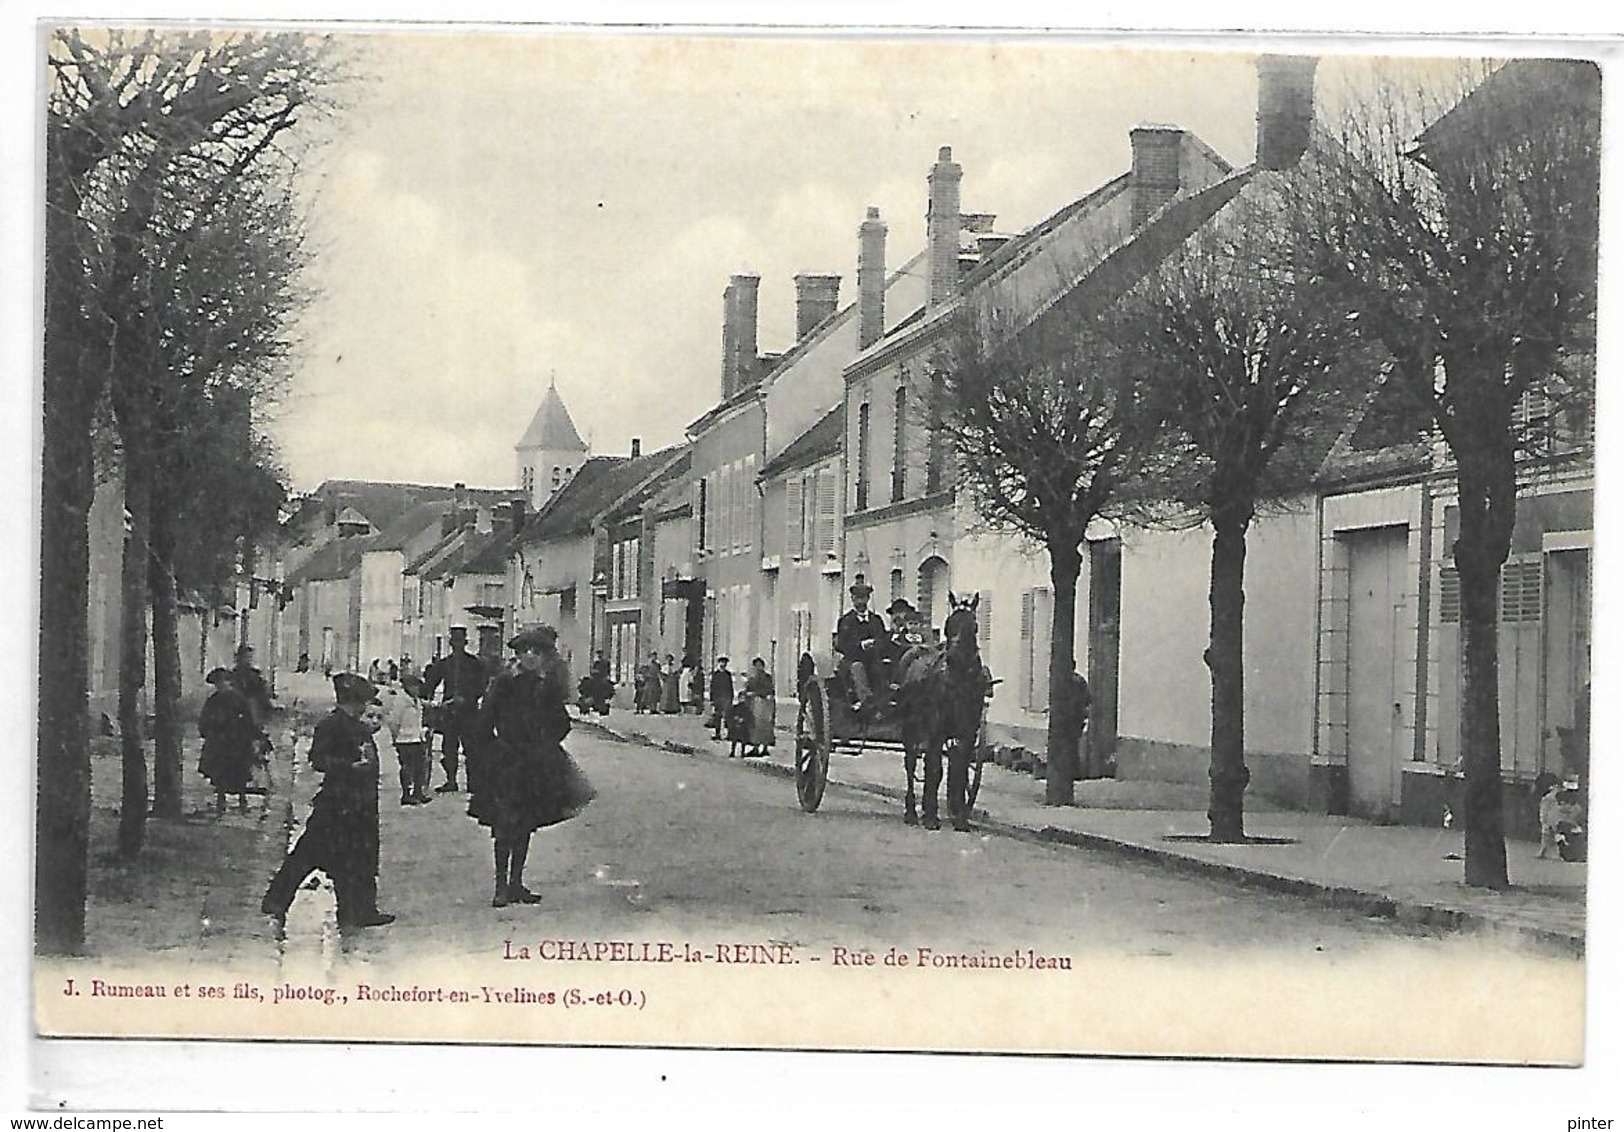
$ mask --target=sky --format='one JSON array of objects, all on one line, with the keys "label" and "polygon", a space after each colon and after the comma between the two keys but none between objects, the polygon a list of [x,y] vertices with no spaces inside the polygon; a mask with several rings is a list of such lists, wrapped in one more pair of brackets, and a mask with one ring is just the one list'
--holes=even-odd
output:
[{"label": "sky", "polygon": [[793,343],[795,273],[840,274],[842,303],[854,300],[857,229],[868,206],[878,206],[889,227],[888,263],[895,268],[923,246],[927,171],[944,144],[964,168],[963,209],[997,214],[997,230],[1016,233],[1129,168],[1129,129],[1144,122],[1185,126],[1237,166],[1252,160],[1256,82],[1251,54],[1112,50],[1072,38],[681,36],[599,33],[376,34],[358,38],[359,80],[307,180],[317,299],[300,323],[305,354],[270,427],[296,489],[339,477],[510,486],[516,477],[513,447],[552,380],[595,454],[624,453],[635,436],[646,450],[682,441],[685,427],[719,398],[721,296],[731,273],[760,274],[759,347],[773,353]]}]

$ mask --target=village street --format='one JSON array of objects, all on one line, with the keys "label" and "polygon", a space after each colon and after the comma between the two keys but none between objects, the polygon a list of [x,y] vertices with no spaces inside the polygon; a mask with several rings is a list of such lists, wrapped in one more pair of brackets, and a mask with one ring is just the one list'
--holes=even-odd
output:
[{"label": "village street", "polygon": [[[1155,1052],[1224,1047],[1232,1025],[1247,1035],[1244,1053],[1269,1057],[1291,1047],[1345,1057],[1380,1048],[1426,1058],[1459,1043],[1501,1009],[1502,987],[1517,987],[1524,1019],[1557,1034],[1583,998],[1583,961],[1515,934],[1447,931],[1199,875],[1114,853],[1007,836],[994,820],[970,834],[906,826],[897,800],[850,786],[853,765],[895,759],[877,751],[847,762],[813,815],[800,811],[792,782],[765,762],[727,759],[724,747],[699,742],[688,752],[622,738],[580,719],[566,744],[598,787],[598,798],[577,818],[535,835],[526,877],[540,904],[491,907],[491,839],[466,813],[466,794],[437,794],[429,805],[399,805],[393,748],[380,735],[381,906],[399,918],[387,927],[339,930],[328,880],[313,878],[281,926],[257,910],[266,881],[305,819],[319,778],[306,761],[310,729],[326,705],[324,682],[314,675],[281,680],[271,794],[219,816],[188,765],[188,811],[181,821],[154,821],[140,869],[96,855],[87,957],[54,970],[54,977],[122,983],[162,969],[242,995],[185,1023],[224,1037],[282,1024],[333,1037],[579,1041],[583,1032],[558,1013],[479,1013],[476,1028],[415,995],[524,996],[592,992],[653,999],[665,1012],[592,1033],[612,1045],[656,1036],[683,1044],[671,1004],[700,986],[707,1009],[692,1036],[702,1044],[1043,1048],[1132,1048]],[[967,986],[1016,996],[1019,1028],[955,1016],[948,1029],[932,1027],[931,995]],[[892,1011],[884,1021],[844,1013],[845,1032],[808,1030],[835,977],[883,988]],[[1452,1011],[1393,1035],[1380,1017],[1413,1001],[1418,985]],[[606,723],[624,736],[650,719],[616,711]],[[1051,1001],[1054,1019],[1030,1014],[1033,1001]],[[1344,999],[1359,1015],[1351,1025],[1331,1003]],[[921,977],[896,980],[901,955]],[[1284,976],[1295,990],[1281,997],[1268,988]]]}]

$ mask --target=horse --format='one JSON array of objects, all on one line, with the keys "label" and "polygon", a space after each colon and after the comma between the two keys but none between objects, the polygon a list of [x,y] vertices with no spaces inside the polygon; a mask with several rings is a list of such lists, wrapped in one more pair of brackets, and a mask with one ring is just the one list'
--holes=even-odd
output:
[{"label": "horse", "polygon": [[[943,625],[943,643],[912,648],[900,659],[897,704],[907,778],[905,822],[939,830],[938,802],[944,746],[948,750],[947,787],[949,814],[955,831],[970,830],[968,793],[969,763],[979,732],[988,678],[979,653],[976,611],[979,593],[964,600],[949,592],[950,612]],[[922,807],[916,805],[915,770],[922,755],[924,759]]]}]

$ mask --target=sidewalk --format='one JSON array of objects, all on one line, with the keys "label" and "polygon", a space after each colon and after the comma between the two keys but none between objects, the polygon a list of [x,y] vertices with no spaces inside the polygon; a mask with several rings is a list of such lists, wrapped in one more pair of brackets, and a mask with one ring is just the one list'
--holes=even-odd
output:
[{"label": "sidewalk", "polygon": [[[1574,955],[1584,954],[1586,864],[1536,859],[1537,845],[1513,840],[1507,846],[1513,889],[1504,892],[1467,888],[1462,882],[1463,835],[1461,831],[1369,823],[1352,818],[1281,810],[1261,802],[1247,810],[1247,832],[1252,837],[1280,839],[1278,844],[1217,845],[1198,840],[1207,830],[1204,789],[1187,785],[1106,780],[1077,782],[1077,805],[1058,807],[1043,805],[1043,780],[995,766],[986,762],[975,816],[978,828],[1012,837],[1105,850],[1154,860],[1188,872],[1310,898],[1373,915],[1442,928],[1499,931]],[[592,717],[589,723],[625,740],[649,743],[679,753],[726,760],[726,745],[714,741],[698,716],[641,715],[617,709],[607,718]],[[905,795],[901,755],[872,750],[860,756],[832,755],[829,783],[899,800]],[[779,741],[768,757],[739,762],[753,771],[793,777],[793,737],[781,725]],[[796,805],[792,787],[786,784],[786,804]]]}]

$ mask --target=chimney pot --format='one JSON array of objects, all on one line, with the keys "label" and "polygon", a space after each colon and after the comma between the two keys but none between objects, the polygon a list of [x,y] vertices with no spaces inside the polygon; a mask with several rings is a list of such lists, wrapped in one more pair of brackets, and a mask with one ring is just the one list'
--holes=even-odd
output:
[{"label": "chimney pot", "polygon": [[1130,131],[1132,162],[1130,194],[1131,225],[1136,229],[1179,193],[1181,185],[1180,161],[1184,131],[1168,126],[1140,126]]},{"label": "chimney pot", "polygon": [[637,437],[632,437],[630,445],[630,456],[635,459],[641,456],[641,440]]},{"label": "chimney pot", "polygon": [[1259,84],[1257,119],[1256,163],[1263,169],[1280,170],[1294,166],[1307,149],[1313,117],[1314,75],[1318,58],[1308,56],[1263,55],[1257,61]]},{"label": "chimney pot", "polygon": [[722,399],[726,400],[753,383],[757,376],[757,334],[759,277],[751,274],[736,274],[731,276],[724,297]]},{"label": "chimney pot", "polygon": [[858,293],[858,349],[865,349],[884,336],[884,301],[886,270],[886,249],[887,227],[877,207],[870,206],[860,227],[857,277]]},{"label": "chimney pot", "polygon": [[962,167],[952,160],[951,146],[942,146],[928,177],[927,239],[929,266],[928,306],[934,308],[950,301],[957,295],[959,280],[960,185],[962,180]]},{"label": "chimney pot", "polygon": [[810,332],[838,309],[839,299],[840,277],[836,275],[803,274],[795,276],[797,341],[804,339]]}]

